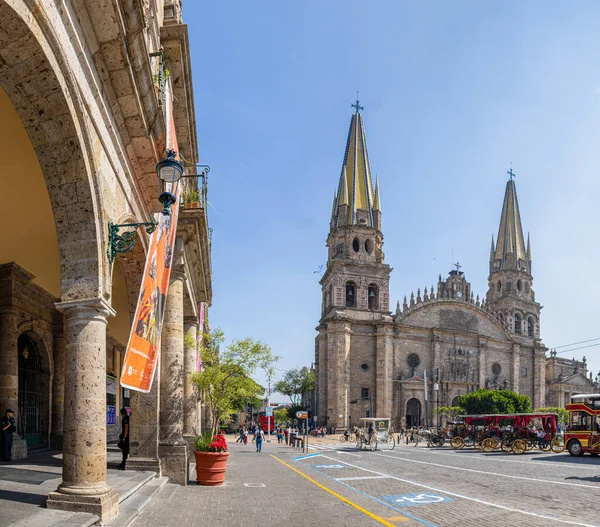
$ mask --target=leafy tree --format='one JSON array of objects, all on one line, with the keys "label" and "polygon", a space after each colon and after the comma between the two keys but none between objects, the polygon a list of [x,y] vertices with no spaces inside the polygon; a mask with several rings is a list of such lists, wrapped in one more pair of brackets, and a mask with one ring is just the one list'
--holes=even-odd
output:
[{"label": "leafy tree", "polygon": [[282,408],[280,409],[274,410],[274,412],[275,422],[279,424],[283,424],[288,422],[289,417],[287,408]]},{"label": "leafy tree", "polygon": [[314,371],[306,367],[296,368],[286,371],[283,379],[275,383],[274,390],[290,397],[292,404],[296,406],[305,404],[309,393],[313,390],[315,383]]},{"label": "leafy tree", "polygon": [[493,414],[516,413],[525,413],[532,412],[532,407],[530,398],[509,390],[493,390],[482,389],[459,397],[459,405],[465,414]]},{"label": "leafy tree", "polygon": [[448,418],[453,422],[456,418],[456,417],[464,413],[463,409],[459,406],[442,406],[434,409],[434,413],[437,415],[444,416]]},{"label": "leafy tree", "polygon": [[216,329],[204,336],[204,344],[201,355],[202,359],[202,371],[195,373],[191,376],[193,383],[204,396],[212,417],[211,432],[215,434],[220,421],[228,419],[246,401],[259,397],[264,393],[264,389],[251,377],[258,369],[269,370],[278,359],[273,353],[269,346],[261,342],[249,338],[234,341],[221,353],[221,347],[225,339],[224,334],[220,329]]},{"label": "leafy tree", "polygon": [[538,408],[533,411],[536,413],[558,413],[558,422],[563,423],[570,423],[570,413],[565,408],[555,407],[546,407],[544,408]]}]

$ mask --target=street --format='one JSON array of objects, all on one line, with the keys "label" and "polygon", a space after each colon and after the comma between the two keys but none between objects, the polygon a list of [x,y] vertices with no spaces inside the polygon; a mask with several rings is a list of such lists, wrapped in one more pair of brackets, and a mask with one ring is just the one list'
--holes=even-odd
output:
[{"label": "street", "polygon": [[290,520],[297,525],[378,525],[475,526],[513,523],[520,526],[574,525],[585,526],[599,525],[600,471],[597,459],[590,456],[574,458],[565,453],[557,454],[533,451],[520,456],[501,453],[488,454],[472,450],[453,451],[449,446],[439,449],[401,444],[393,450],[359,451],[351,445],[336,443],[330,439],[313,441],[307,455],[276,443],[266,444],[262,454],[255,454],[253,445],[233,445],[226,487],[208,489],[192,485],[184,489],[169,485],[144,511],[134,526],[165,525],[168,519],[182,525],[201,525],[200,518],[221,525],[232,521],[253,525],[279,525]]}]

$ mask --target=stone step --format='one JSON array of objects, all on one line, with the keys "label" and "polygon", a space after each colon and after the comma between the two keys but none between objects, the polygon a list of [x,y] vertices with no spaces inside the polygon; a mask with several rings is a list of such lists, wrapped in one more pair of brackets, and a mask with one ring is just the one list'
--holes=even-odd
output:
[{"label": "stone step", "polygon": [[119,494],[119,504],[123,503],[127,499],[139,489],[147,484],[151,481],[156,478],[156,472],[144,471],[136,474],[134,477],[130,478],[120,485],[115,487]]},{"label": "stone step", "polygon": [[36,513],[16,522],[10,524],[10,527],[90,527],[99,523],[99,517],[93,514],[80,512],[77,513],[57,510],[41,509]]},{"label": "stone step", "polygon": [[[168,482],[168,477],[162,477],[158,478],[154,477],[139,487],[133,492],[129,493],[128,497],[120,502],[119,507],[119,512],[118,516],[105,525],[108,527],[126,527],[130,525],[143,509],[150,501]],[[154,476],[156,474],[150,473]]]}]

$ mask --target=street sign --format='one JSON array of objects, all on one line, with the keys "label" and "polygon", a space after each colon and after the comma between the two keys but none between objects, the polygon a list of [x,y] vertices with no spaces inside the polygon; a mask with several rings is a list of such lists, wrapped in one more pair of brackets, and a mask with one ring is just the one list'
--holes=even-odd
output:
[{"label": "street sign", "polygon": [[308,412],[306,411],[297,411],[296,413],[296,417],[299,419],[307,419],[308,417]]},{"label": "street sign", "polygon": [[265,413],[266,416],[268,417],[273,416],[273,409],[271,407],[267,407]]}]

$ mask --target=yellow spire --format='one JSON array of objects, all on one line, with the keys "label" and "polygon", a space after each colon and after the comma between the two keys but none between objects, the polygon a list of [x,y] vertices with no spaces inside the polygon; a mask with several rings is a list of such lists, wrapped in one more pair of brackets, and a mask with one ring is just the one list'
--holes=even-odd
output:
[{"label": "yellow spire", "polygon": [[494,254],[495,270],[516,269],[528,271],[528,262],[527,253],[522,228],[515,183],[513,179],[514,175],[511,168],[509,181],[507,182],[497,240]]},{"label": "yellow spire", "polygon": [[[350,126],[338,189],[336,217],[335,225],[342,224],[360,224],[374,227],[373,212],[375,203],[364,128],[363,119],[359,111],[363,109],[357,101],[353,106],[356,110],[352,116]],[[347,222],[340,221],[339,215],[340,211],[339,206],[347,203],[349,207]]]},{"label": "yellow spire", "polygon": [[379,188],[378,178],[376,175],[375,194],[373,207],[373,211],[381,211]]}]

